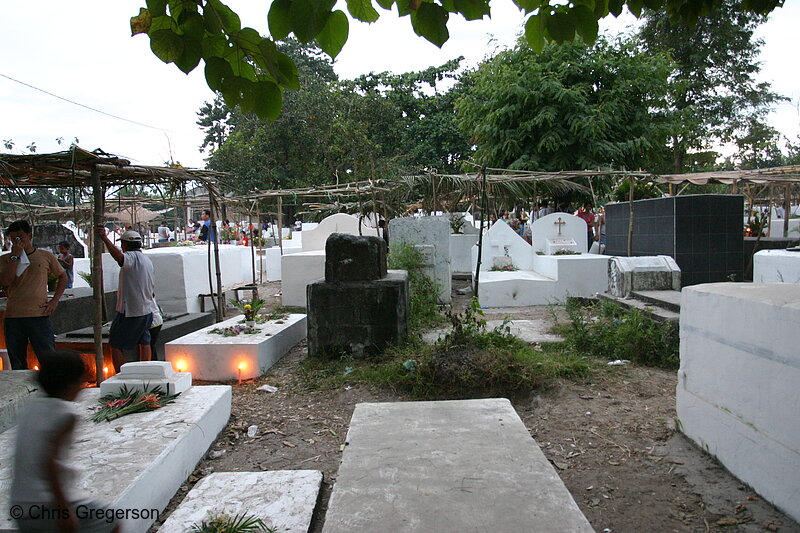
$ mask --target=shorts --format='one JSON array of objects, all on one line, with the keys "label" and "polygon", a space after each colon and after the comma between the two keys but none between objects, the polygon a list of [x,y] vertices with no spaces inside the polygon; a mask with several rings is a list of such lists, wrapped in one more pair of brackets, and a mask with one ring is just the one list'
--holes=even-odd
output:
[{"label": "shorts", "polygon": [[137,348],[138,345],[150,345],[150,336],[149,329],[151,326],[153,317],[152,313],[146,315],[133,317],[126,317],[121,311],[117,313],[111,324],[109,335],[109,345],[120,350],[129,350]]}]

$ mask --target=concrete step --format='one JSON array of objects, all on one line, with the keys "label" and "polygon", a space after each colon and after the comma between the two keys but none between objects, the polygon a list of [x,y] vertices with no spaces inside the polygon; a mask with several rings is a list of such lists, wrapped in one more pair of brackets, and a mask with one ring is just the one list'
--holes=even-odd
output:
[{"label": "concrete step", "polygon": [[679,321],[680,313],[674,311],[656,306],[635,298],[619,298],[606,293],[601,293],[598,297],[614,303],[626,309],[637,310],[642,312],[654,320],[660,322],[667,322],[671,321],[676,323]]},{"label": "concrete step", "polygon": [[672,311],[676,313],[680,313],[681,292],[676,290],[650,290],[648,291],[632,291],[632,296],[646,303]]},{"label": "concrete step", "polygon": [[322,480],[322,472],[313,470],[283,470],[260,472],[225,472],[213,473],[201,479],[159,529],[158,533],[184,533],[191,530],[192,524],[198,524],[212,516],[223,514],[230,516],[243,514],[261,519],[266,525],[282,533],[308,533]]},{"label": "concrete step", "polygon": [[347,443],[326,515],[323,533],[373,533],[382,531],[412,533],[462,533],[468,531],[489,531],[497,533],[544,532],[593,532],[591,526],[507,399],[485,399],[435,402],[365,403],[356,405],[349,429]]}]

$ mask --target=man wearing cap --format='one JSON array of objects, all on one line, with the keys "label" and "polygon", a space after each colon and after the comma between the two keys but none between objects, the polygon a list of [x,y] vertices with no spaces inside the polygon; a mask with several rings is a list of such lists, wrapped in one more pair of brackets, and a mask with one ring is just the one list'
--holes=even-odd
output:
[{"label": "man wearing cap", "polygon": [[[122,250],[118,249],[108,237],[104,225],[96,226],[96,232],[102,239],[111,255],[120,266],[119,280],[117,296],[116,315],[111,325],[109,336],[115,370],[119,373],[121,365],[127,361],[124,351],[134,352],[129,359],[135,361],[140,360],[147,361],[151,359],[149,328],[152,322],[153,314],[157,309],[154,298],[154,268],[150,259],[141,251],[142,237],[138,232],[131,230],[125,231],[120,238]],[[135,351],[140,348],[141,354]]]},{"label": "man wearing cap", "polygon": [[[50,316],[54,312],[67,285],[67,275],[54,255],[46,250],[35,248],[32,243],[32,228],[26,220],[18,220],[9,225],[6,231],[7,240],[12,244],[10,253],[0,257],[0,285],[5,286],[8,296],[4,324],[6,343],[12,370],[27,370],[27,349],[30,342],[38,358],[54,349],[54,334]],[[58,279],[53,297],[48,299],[47,282],[49,274],[55,275]]]}]

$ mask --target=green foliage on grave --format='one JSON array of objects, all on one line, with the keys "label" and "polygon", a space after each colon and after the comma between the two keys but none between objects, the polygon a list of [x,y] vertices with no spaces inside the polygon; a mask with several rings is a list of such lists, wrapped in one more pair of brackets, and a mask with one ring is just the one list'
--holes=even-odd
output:
[{"label": "green foliage on grave", "polygon": [[511,335],[507,323],[489,331],[476,301],[462,313],[447,313],[453,331],[432,345],[425,345],[417,336],[411,336],[405,344],[387,349],[384,353],[369,359],[358,359],[346,356],[336,359],[311,357],[302,362],[301,374],[307,385],[313,388],[339,388],[354,384],[376,385],[407,393],[411,398],[420,400],[449,399],[501,396],[515,397],[550,386],[556,378],[578,379],[590,374],[592,362],[557,343],[532,346]]},{"label": "green foliage on grave", "polygon": [[560,324],[557,328],[558,333],[564,336],[568,345],[577,352],[610,360],[623,359],[644,365],[668,369],[677,369],[679,365],[679,333],[677,324],[656,322],[637,310],[625,310],[611,302],[602,300],[595,303],[584,304],[580,299],[570,298],[567,302],[566,309],[569,320],[568,324]]},{"label": "green foliage on grave", "polygon": [[232,515],[221,513],[217,514],[209,513],[208,517],[200,522],[192,524],[189,531],[193,533],[275,533],[278,529],[267,526],[262,519],[257,518],[256,516],[243,513]]},{"label": "green foliage on grave", "polygon": [[412,332],[431,327],[441,322],[441,316],[438,305],[439,286],[423,272],[423,257],[421,251],[411,245],[401,244],[393,245],[388,257],[388,268],[394,270],[407,270],[409,275],[409,327]]}]

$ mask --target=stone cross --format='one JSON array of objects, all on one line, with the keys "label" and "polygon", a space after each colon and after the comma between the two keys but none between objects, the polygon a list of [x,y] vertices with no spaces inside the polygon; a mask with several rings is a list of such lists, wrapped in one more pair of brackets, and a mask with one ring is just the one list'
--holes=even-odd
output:
[{"label": "stone cross", "polygon": [[566,224],[567,223],[561,219],[563,218],[560,217],[553,223],[558,226],[558,235],[561,235],[562,233],[562,226]]}]

